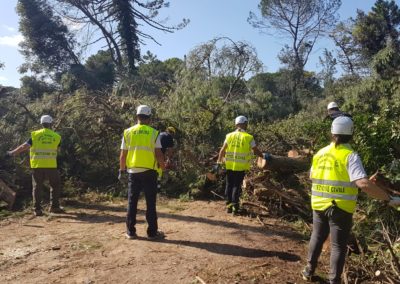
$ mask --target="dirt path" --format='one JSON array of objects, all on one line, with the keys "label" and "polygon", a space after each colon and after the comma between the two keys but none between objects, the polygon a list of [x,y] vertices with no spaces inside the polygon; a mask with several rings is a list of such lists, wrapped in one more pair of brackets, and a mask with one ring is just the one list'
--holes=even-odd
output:
[{"label": "dirt path", "polygon": [[[276,219],[264,219],[268,226],[263,227],[256,219],[240,216],[233,216],[225,213],[223,202],[183,202],[163,200],[158,205],[160,229],[166,233],[167,237],[164,241],[155,242],[144,239],[146,227],[143,210],[139,211],[137,230],[140,237],[137,241],[125,239],[125,202],[106,203],[91,205],[75,202],[68,207],[67,214],[39,217],[28,215],[22,218],[4,220],[0,222],[0,283],[201,283],[196,276],[207,283],[302,283],[299,277],[306,253],[306,244],[301,237]],[[142,202],[139,208],[145,208]]]}]

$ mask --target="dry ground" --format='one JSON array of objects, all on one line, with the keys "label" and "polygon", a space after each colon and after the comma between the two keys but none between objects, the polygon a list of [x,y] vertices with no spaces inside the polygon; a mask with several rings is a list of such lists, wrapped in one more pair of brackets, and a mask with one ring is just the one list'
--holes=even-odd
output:
[{"label": "dry ground", "polygon": [[281,283],[302,283],[299,274],[305,260],[307,245],[303,238],[278,219],[264,219],[265,227],[257,219],[241,216],[235,216],[225,213],[223,202],[211,202],[199,201],[182,203],[176,200],[159,200],[158,207],[160,229],[166,233],[166,239],[162,241],[148,241],[145,237],[144,202],[139,207],[137,231],[140,238],[136,240],[125,239],[125,201],[117,201],[105,203],[85,203],[78,201],[68,203],[66,214],[50,215],[35,218],[29,213],[21,218],[9,218],[0,222],[0,283],[202,283]]}]

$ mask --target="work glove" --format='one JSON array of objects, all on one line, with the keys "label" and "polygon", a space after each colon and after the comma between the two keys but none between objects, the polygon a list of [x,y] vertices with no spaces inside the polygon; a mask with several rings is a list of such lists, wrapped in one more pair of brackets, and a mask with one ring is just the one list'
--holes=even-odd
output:
[{"label": "work glove", "polygon": [[123,181],[125,173],[126,173],[126,170],[121,170],[121,168],[118,172],[118,179],[120,182]]},{"label": "work glove", "polygon": [[400,211],[400,197],[396,197],[398,196],[394,197],[392,196],[390,199],[388,204],[393,207],[399,211]]},{"label": "work glove", "polygon": [[263,153],[263,157],[266,161],[270,161],[272,157],[271,154],[267,153]]},{"label": "work glove", "polygon": [[214,173],[218,173],[219,170],[221,166],[222,165],[218,163],[216,164],[212,167],[212,172]]}]

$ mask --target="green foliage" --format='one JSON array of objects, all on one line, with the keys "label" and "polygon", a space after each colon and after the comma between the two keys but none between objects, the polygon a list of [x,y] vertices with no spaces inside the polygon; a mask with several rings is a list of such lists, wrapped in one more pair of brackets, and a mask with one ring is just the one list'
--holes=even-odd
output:
[{"label": "green foliage", "polygon": [[381,0],[377,0],[371,11],[367,14],[359,10],[355,21],[355,25],[353,31],[353,35],[356,43],[360,45],[362,54],[368,61],[381,50],[386,48],[388,39],[398,46],[399,42],[400,28],[400,10],[395,1]]},{"label": "green foliage", "polygon": [[93,55],[88,58],[84,66],[82,65],[72,65],[69,71],[64,73],[61,75],[60,84],[63,91],[72,93],[82,87],[86,87],[88,90],[99,91],[108,89],[112,87],[116,77],[115,70],[115,66],[112,60],[111,53],[107,51],[100,50],[98,53]]},{"label": "green foliage", "polygon": [[135,65],[136,62],[140,60],[139,40],[138,35],[138,25],[136,21],[137,12],[135,13],[134,5],[134,1],[118,0],[113,0],[113,13],[115,16],[115,20],[118,24],[118,32],[120,36],[120,41],[121,49],[125,56],[125,60],[127,64],[127,72],[133,76],[137,71],[137,67]]},{"label": "green foliage", "polygon": [[337,63],[337,61],[333,54],[325,48],[323,54],[323,58],[319,57],[320,64],[323,68],[319,75],[323,83],[325,89],[329,88],[333,84],[334,80],[334,76],[337,71],[336,67]]},{"label": "green foliage", "polygon": [[85,67],[87,71],[95,81],[95,85],[93,89],[98,89],[98,90],[111,87],[114,83],[116,79],[115,65],[112,59],[111,52],[109,51],[99,50],[97,53],[91,56],[87,59],[85,63]]},{"label": "green foliage", "polygon": [[288,151],[293,148],[302,149],[308,149],[316,151],[325,146],[326,146],[329,141],[329,122],[323,120],[323,115],[314,112],[301,112],[282,121],[276,121],[272,124],[266,125],[260,124],[255,127],[254,132],[263,150],[280,155],[286,155]]},{"label": "green foliage", "polygon": [[355,42],[353,36],[353,31],[355,23],[353,19],[348,19],[350,20],[342,21],[336,26],[330,35],[335,44],[336,48],[337,61],[341,66],[348,76],[349,75],[356,77],[363,73],[368,64],[362,57],[360,52],[360,48]]},{"label": "green foliage", "polygon": [[57,12],[74,23],[85,25],[91,31],[95,30],[99,32],[93,33],[93,41],[86,45],[91,45],[100,42],[107,46],[119,76],[129,80],[137,75],[137,66],[140,60],[140,44],[144,44],[146,40],[151,40],[158,43],[152,35],[144,31],[140,26],[146,26],[150,28],[170,33],[183,28],[190,22],[184,18],[181,23],[173,26],[166,25],[163,19],[158,19],[159,11],[169,6],[169,3],[163,0],[154,0],[150,1],[136,0],[106,0],[98,1],[76,0],[72,1],[56,0],[52,0],[53,6]]},{"label": "green foliage", "polygon": [[40,98],[46,93],[50,93],[54,91],[55,91],[55,87],[53,85],[49,84],[44,81],[40,80],[33,76],[24,76],[20,79],[21,83],[21,92],[26,95],[30,98],[35,99]]},{"label": "green foliage", "polygon": [[336,21],[336,13],[341,4],[341,0],[312,0],[308,1],[288,0],[260,0],[258,7],[261,13],[261,18],[258,18],[255,13],[251,12],[248,18],[248,22],[254,27],[261,30],[267,30],[274,29],[284,37],[289,37],[291,42],[282,49],[280,56],[281,61],[292,71],[296,70],[301,74],[312,50],[317,39],[330,29]]},{"label": "green foliage", "polygon": [[18,0],[17,11],[20,18],[19,27],[20,31],[24,37],[24,41],[20,45],[22,49],[21,52],[25,57],[27,61],[21,69],[23,73],[29,69],[36,73],[41,73],[46,71],[57,72],[68,70],[71,64],[79,64],[78,58],[74,52],[76,42],[66,26],[62,21],[61,17],[54,15],[51,7],[43,0]]},{"label": "green foliage", "polygon": [[373,58],[371,65],[372,68],[376,74],[384,79],[389,79],[397,74],[400,74],[400,46],[396,46],[393,41],[389,41],[386,47],[379,51]]},{"label": "green foliage", "polygon": [[173,86],[176,81],[175,78],[178,73],[182,70],[184,65],[183,61],[177,58],[172,58],[167,60],[163,62],[159,60],[149,52],[143,57],[143,59],[139,66],[139,75],[137,79],[140,83],[141,87],[141,92],[147,95],[162,97],[167,92],[172,90]]},{"label": "green foliage", "polygon": [[269,115],[269,120],[281,119],[290,114],[298,112],[302,107],[306,107],[314,98],[322,96],[322,89],[319,81],[315,73],[306,71],[302,72],[302,82],[296,82],[296,75],[290,70],[286,69],[282,69],[275,73],[260,73],[249,79],[248,83],[248,87],[251,93],[256,92],[271,92],[271,99],[262,107],[270,108]]},{"label": "green foliage", "polygon": [[386,165],[383,167],[382,168],[382,172],[385,176],[387,178],[394,184],[396,184],[400,183],[400,160],[397,158],[396,157],[391,163]]},{"label": "green foliage", "polygon": [[257,74],[248,80],[248,85],[251,91],[260,90],[268,91],[272,93],[277,94],[280,86],[279,83],[279,78],[281,75],[280,71],[276,73],[261,73]]},{"label": "green foliage", "polygon": [[[295,45],[285,49],[282,58],[286,66],[275,73],[261,73],[262,65],[250,43],[235,42],[228,38],[217,38],[194,48],[184,60],[173,58],[162,61],[149,52],[140,58],[139,39],[153,38],[139,30],[136,20],[140,20],[159,29],[170,32],[174,29],[155,22],[159,10],[168,4],[163,1],[121,1],[117,0],[91,1],[53,1],[65,5],[61,12],[98,27],[110,47],[88,58],[83,66],[73,56],[75,43],[67,28],[43,0],[28,1],[19,0],[18,10],[21,16],[21,30],[27,40],[23,45],[29,68],[37,73],[49,69],[59,85],[49,84],[44,77],[23,77],[20,91],[0,87],[0,138],[5,142],[0,145],[2,153],[27,140],[31,131],[39,127],[38,122],[41,115],[47,113],[55,118],[54,129],[63,136],[59,158],[59,164],[69,192],[78,186],[80,193],[93,189],[113,195],[124,195],[126,190],[116,179],[121,136],[124,129],[134,124],[135,107],[140,104],[148,104],[153,108],[152,126],[160,130],[173,125],[177,130],[176,139],[178,143],[176,149],[177,170],[171,174],[163,192],[169,195],[189,199],[195,195],[204,197],[209,188],[204,176],[223,142],[226,134],[234,130],[234,117],[245,114],[249,119],[249,130],[262,150],[281,155],[294,148],[308,150],[311,154],[330,143],[330,120],[325,119],[327,101],[339,102],[342,110],[352,114],[355,122],[354,146],[360,155],[369,174],[379,169],[393,182],[400,182],[400,98],[398,26],[398,7],[392,2],[378,0],[372,12],[359,15],[355,22],[338,26],[333,37],[341,52],[338,62],[346,67],[348,73],[335,81],[334,77],[336,60],[331,52],[325,51],[322,75],[303,69],[316,40],[335,20],[335,13],[341,1],[259,1],[263,21],[253,22],[257,27],[285,29],[282,16],[274,8],[280,8],[282,13],[293,12],[293,19],[302,19],[303,26],[297,26],[308,34],[292,34]],[[366,248],[380,245],[372,244],[371,239],[383,240],[378,230],[385,225],[393,236],[399,237],[399,222],[395,212],[379,203],[362,197],[360,209],[356,217],[362,216],[354,229]],[[25,177],[29,166],[26,154],[13,161],[0,161],[0,177],[14,184],[15,175]],[[386,266],[381,256],[374,250],[371,263]],[[96,14],[85,14],[89,5],[98,8]],[[118,31],[110,33],[107,20],[113,22]],[[27,187],[23,177],[15,182],[22,189]],[[106,20],[95,23],[96,17],[101,15]],[[359,72],[368,65],[373,72]],[[104,9],[108,5],[114,9]]]}]

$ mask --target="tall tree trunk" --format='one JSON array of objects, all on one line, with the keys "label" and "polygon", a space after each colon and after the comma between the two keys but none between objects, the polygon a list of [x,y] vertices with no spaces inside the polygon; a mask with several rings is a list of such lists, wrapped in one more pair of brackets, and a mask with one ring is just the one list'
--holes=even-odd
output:
[{"label": "tall tree trunk", "polygon": [[128,67],[128,74],[133,75],[137,73],[137,69],[135,63],[140,59],[139,40],[137,34],[137,24],[134,17],[133,8],[134,1],[124,0],[113,0],[118,18],[119,23],[118,26],[118,30],[121,37],[121,41],[122,47]]}]

